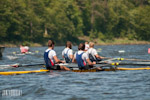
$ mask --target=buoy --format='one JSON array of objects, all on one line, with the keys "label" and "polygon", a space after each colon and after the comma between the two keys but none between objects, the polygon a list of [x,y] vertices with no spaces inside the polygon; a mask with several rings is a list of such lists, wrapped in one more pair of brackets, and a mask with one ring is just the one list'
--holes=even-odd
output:
[{"label": "buoy", "polygon": [[38,49],[37,51],[36,49],[35,53],[39,53]]},{"label": "buoy", "polygon": [[14,54],[16,54],[16,52],[11,52]]},{"label": "buoy", "polygon": [[98,48],[98,50],[103,50],[100,48]]},{"label": "buoy", "polygon": [[150,48],[148,48],[148,52],[150,55]]}]

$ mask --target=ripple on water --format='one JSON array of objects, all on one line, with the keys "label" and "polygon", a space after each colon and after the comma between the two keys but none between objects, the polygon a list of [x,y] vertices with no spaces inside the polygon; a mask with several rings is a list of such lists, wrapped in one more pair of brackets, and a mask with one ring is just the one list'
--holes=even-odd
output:
[{"label": "ripple on water", "polygon": [[[2,99],[11,100],[149,100],[150,96],[150,74],[149,70],[141,70],[137,71],[119,71],[101,72],[87,73],[63,72],[56,71],[44,73],[38,73],[18,75],[6,76],[0,76],[0,93],[3,90],[17,89],[22,90],[22,95],[18,97],[12,97],[6,96],[4,97],[0,96],[0,100]],[[101,52],[100,53],[105,56],[108,57],[114,57],[114,58],[118,57],[129,58],[150,59],[150,57],[147,53],[147,49],[150,45],[113,45],[111,46],[96,46],[96,48],[102,48]],[[43,63],[43,53],[46,48],[47,47],[42,47],[36,48],[38,47],[32,48],[32,50],[38,50],[39,52],[38,54],[30,55],[23,55],[21,56],[17,55],[13,57],[9,58],[9,57],[13,55],[9,53],[12,52],[16,52],[20,49],[18,48],[6,48],[3,59],[1,60],[0,64],[10,64],[19,63],[23,64],[38,63]],[[29,66],[31,67],[13,68],[5,69],[1,69],[1,71],[30,70],[44,69],[40,66],[32,66],[34,67]],[[60,54],[64,47],[61,46],[55,47],[56,52],[58,52],[58,57],[60,58],[62,56]],[[115,52],[119,50],[123,50],[126,52],[122,53]],[[123,67],[139,67],[137,66],[120,66]],[[18,58],[16,59],[12,59],[16,57]],[[74,49],[78,47],[73,47]]]}]

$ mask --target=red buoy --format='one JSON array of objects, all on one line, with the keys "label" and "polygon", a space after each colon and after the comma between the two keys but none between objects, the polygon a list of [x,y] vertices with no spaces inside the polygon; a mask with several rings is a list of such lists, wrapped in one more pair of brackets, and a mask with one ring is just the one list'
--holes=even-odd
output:
[{"label": "red buoy", "polygon": [[150,48],[148,48],[148,52],[150,55]]}]

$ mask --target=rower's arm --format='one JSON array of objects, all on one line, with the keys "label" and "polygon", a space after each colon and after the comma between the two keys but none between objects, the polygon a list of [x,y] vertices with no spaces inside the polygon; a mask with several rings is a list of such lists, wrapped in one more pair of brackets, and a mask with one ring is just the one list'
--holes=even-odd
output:
[{"label": "rower's arm", "polygon": [[90,65],[95,65],[97,63],[95,62],[91,62],[90,59],[86,59],[87,63]]},{"label": "rower's arm", "polygon": [[73,59],[73,55],[68,56],[72,59]]},{"label": "rower's arm", "polygon": [[64,58],[63,54],[62,57]]},{"label": "rower's arm", "polygon": [[105,57],[102,57],[97,54],[95,55],[97,59],[98,58],[103,59]]},{"label": "rower's arm", "polygon": [[76,63],[76,59],[74,57],[72,61],[74,63]]},{"label": "rower's arm", "polygon": [[62,52],[62,58],[64,58],[64,49]]},{"label": "rower's arm", "polygon": [[54,56],[54,59],[56,63],[64,63],[64,62],[58,59],[57,56]]}]

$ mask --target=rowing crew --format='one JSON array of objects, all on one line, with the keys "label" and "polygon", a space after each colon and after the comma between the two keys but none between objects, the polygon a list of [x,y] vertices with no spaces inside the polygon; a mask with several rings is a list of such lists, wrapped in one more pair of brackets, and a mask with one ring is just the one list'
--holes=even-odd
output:
[{"label": "rowing crew", "polygon": [[[55,45],[54,41],[50,40],[48,42],[48,49],[45,50],[44,54],[44,58],[45,64],[47,69],[52,70],[71,70],[65,66],[56,65],[56,64],[61,63],[65,63],[66,60],[67,63],[72,63],[70,62],[77,63],[80,70],[81,69],[86,69],[93,68],[96,63],[96,61],[100,61],[103,57],[99,56],[97,52],[94,48],[94,43],[91,42],[89,45],[89,49],[85,52],[85,45],[84,43],[80,43],[78,47],[78,51],[73,55],[72,46],[72,44],[69,40],[66,44],[66,48],[63,50],[62,55],[64,59],[65,57],[65,61],[60,60],[57,56],[55,51],[54,50],[54,45]],[[101,70],[101,68],[97,68],[95,69]]]},{"label": "rowing crew", "polygon": [[24,46],[20,45],[20,49],[21,53],[28,53],[29,51],[29,47],[28,46]]}]

